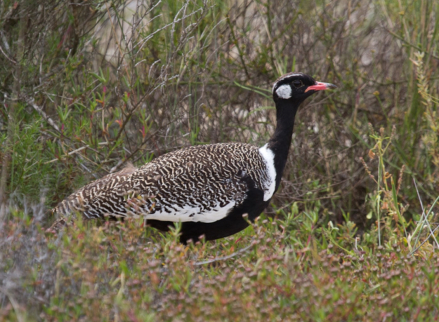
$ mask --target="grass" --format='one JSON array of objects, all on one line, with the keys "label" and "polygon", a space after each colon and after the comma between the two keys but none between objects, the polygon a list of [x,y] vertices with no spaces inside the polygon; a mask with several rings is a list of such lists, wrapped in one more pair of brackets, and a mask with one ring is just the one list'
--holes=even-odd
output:
[{"label": "grass", "polygon": [[363,239],[356,241],[352,222],[330,227],[316,227],[314,218],[321,210],[318,205],[310,212],[298,212],[295,204],[287,219],[277,220],[263,217],[248,230],[220,241],[186,246],[178,244],[177,233],[163,235],[151,230],[144,230],[142,222],[129,220],[124,223],[106,223],[100,226],[78,223],[78,227],[67,231],[56,238],[45,238],[37,219],[24,221],[19,215],[2,227],[2,235],[9,237],[3,241],[2,277],[9,282],[1,287],[4,304],[0,321],[66,321],[171,321],[275,320],[325,321],[329,320],[364,321],[390,320],[411,321],[420,319],[433,320],[439,313],[437,309],[438,257],[432,249],[408,257],[409,249],[405,243],[375,247]]},{"label": "grass", "polygon": [[[439,95],[438,53],[439,5],[432,1],[327,1],[304,2],[165,0],[155,2],[89,1],[83,3],[19,0],[0,4],[0,138],[2,167],[0,181],[0,321],[51,321],[262,320],[405,321],[437,319],[437,197],[439,156],[437,114]],[[275,122],[270,90],[273,80],[288,71],[302,71],[339,86],[339,90],[314,97],[298,113],[291,151],[281,188],[261,219],[252,227],[227,239],[184,247],[176,243],[178,231],[163,235],[131,219],[121,223],[81,223],[59,236],[46,235],[43,230],[55,220],[49,210],[75,190],[94,179],[123,168],[128,161],[140,166],[157,156],[188,145],[234,141],[263,145],[273,131]]]}]

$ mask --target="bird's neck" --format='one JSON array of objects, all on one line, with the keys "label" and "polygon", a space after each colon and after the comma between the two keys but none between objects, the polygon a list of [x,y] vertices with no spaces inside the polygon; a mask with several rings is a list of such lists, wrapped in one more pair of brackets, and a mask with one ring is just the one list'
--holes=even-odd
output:
[{"label": "bird's neck", "polygon": [[286,163],[292,138],[295,116],[301,102],[281,101],[276,103],[277,117],[277,123],[275,131],[268,143],[268,148],[274,153],[274,165],[276,172],[276,191],[279,186]]}]

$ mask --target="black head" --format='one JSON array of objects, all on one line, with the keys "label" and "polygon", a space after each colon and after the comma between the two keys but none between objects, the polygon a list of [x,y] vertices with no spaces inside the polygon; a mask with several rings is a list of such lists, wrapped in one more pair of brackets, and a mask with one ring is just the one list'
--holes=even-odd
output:
[{"label": "black head", "polygon": [[319,82],[315,81],[312,77],[302,73],[288,73],[279,78],[274,84],[273,89],[273,100],[278,101],[291,100],[300,103],[308,97],[318,91],[324,90],[332,88],[336,88],[336,86],[332,84]]}]

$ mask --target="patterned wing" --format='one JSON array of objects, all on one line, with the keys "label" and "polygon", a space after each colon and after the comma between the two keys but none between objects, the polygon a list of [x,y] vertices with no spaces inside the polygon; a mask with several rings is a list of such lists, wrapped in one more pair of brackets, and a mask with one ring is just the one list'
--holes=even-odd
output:
[{"label": "patterned wing", "polygon": [[[135,172],[138,169],[130,164],[127,167],[117,173],[109,174],[92,182],[78,190],[63,201],[54,208],[52,212],[62,215],[68,215],[75,211],[82,213],[88,218],[93,217],[100,217],[98,212],[94,212],[94,215],[89,213],[93,204],[96,199],[102,199],[104,200],[111,196],[116,188],[127,181],[131,174]],[[125,213],[125,207],[120,207],[121,214]]]},{"label": "patterned wing", "polygon": [[245,200],[248,190],[253,187],[264,190],[264,182],[268,180],[266,166],[257,147],[239,143],[226,143],[191,147],[170,153],[156,159],[144,166],[134,173],[131,179],[132,184],[131,191],[137,202],[136,206],[130,208],[131,212],[144,214],[146,218],[164,221],[199,222],[214,222],[226,217],[232,208],[239,205]]},{"label": "patterned wing", "polygon": [[257,147],[240,143],[225,143],[190,147],[166,154],[137,169],[131,167],[97,180],[79,190],[64,201],[55,210],[63,215],[75,210],[82,212],[86,218],[96,218],[106,216],[143,216],[148,219],[178,222],[214,222],[227,216],[233,207],[238,206],[245,200],[249,188],[256,188],[266,192],[269,179],[266,164]]}]

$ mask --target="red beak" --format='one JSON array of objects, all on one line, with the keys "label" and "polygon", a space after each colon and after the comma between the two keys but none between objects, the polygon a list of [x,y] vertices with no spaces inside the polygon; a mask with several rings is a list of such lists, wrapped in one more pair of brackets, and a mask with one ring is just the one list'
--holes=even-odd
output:
[{"label": "red beak", "polygon": [[337,88],[337,86],[333,84],[321,82],[317,82],[317,84],[315,85],[310,86],[304,91],[306,92],[310,90],[314,90],[317,91],[329,89]]}]

